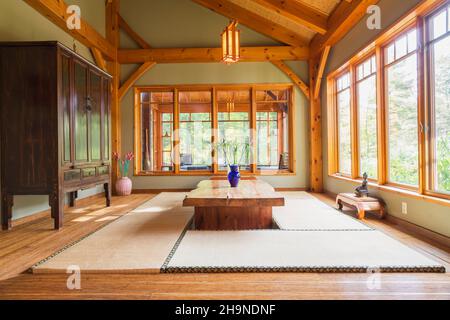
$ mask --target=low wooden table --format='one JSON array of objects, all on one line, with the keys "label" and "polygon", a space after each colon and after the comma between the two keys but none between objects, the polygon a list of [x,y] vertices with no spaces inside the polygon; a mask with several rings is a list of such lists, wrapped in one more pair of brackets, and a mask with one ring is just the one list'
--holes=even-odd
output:
[{"label": "low wooden table", "polygon": [[338,205],[339,210],[342,210],[344,205],[356,208],[358,212],[358,219],[363,220],[365,219],[365,212],[368,211],[374,212],[378,212],[380,218],[385,218],[385,207],[383,203],[378,199],[370,197],[365,197],[357,198],[354,194],[350,193],[342,193],[337,196],[336,201],[337,207]]},{"label": "low wooden table", "polygon": [[277,193],[269,184],[259,180],[244,180],[240,181],[238,188],[231,188],[228,181],[224,180],[206,180],[199,183],[196,189],[190,192],[183,201],[183,206],[191,206],[195,207],[195,230],[242,230],[265,229],[271,229],[273,224],[272,217],[272,207],[285,205],[285,200],[283,196]]}]

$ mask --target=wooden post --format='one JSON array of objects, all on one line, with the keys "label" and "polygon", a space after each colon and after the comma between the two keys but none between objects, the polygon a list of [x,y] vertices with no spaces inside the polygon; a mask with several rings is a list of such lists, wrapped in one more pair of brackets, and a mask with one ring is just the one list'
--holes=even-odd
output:
[{"label": "wooden post", "polygon": [[319,193],[323,192],[323,167],[322,144],[322,127],[321,104],[321,100],[320,93],[315,99],[314,95],[314,91],[316,80],[317,71],[319,60],[310,60],[309,65],[310,63],[310,152],[311,162],[310,171],[310,191]]},{"label": "wooden post", "polygon": [[[120,81],[120,64],[118,63],[117,54],[120,45],[119,28],[119,16],[120,0],[110,0],[106,2],[106,38],[113,46],[115,50],[114,58],[112,61],[108,61],[107,66],[109,72],[113,78],[112,81],[111,104],[111,112],[112,150],[121,154],[121,128],[120,105],[119,95]],[[112,179],[114,185],[118,175],[118,167],[116,162],[113,162],[112,169]]]}]

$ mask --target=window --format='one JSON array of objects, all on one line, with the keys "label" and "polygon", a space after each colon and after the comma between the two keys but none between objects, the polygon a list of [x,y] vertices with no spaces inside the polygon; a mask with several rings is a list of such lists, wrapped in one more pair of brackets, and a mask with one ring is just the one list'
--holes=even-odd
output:
[{"label": "window", "polygon": [[140,118],[140,143],[142,147],[137,158],[141,159],[140,167],[146,171],[156,171],[165,172],[174,170],[173,151],[173,146],[174,142],[173,135],[174,92],[161,91],[148,91],[140,94],[140,108],[139,112]]},{"label": "window", "polygon": [[179,92],[179,104],[180,112],[179,116],[180,162],[180,171],[212,171],[212,134],[211,130],[212,126],[212,120],[211,116],[212,108],[212,92],[210,91],[183,91]]},{"label": "window", "polygon": [[339,144],[338,148],[339,166],[339,172],[347,175],[351,175],[351,166],[352,162],[351,157],[351,112],[350,89],[350,74],[346,73],[337,79],[337,98],[338,120],[338,140]]},{"label": "window", "polygon": [[219,143],[228,143],[232,146],[224,148],[219,148],[218,158],[219,170],[227,170],[228,162],[235,162],[240,165],[240,170],[250,171],[250,133],[251,90],[217,90],[218,112],[218,139]]},{"label": "window", "polygon": [[357,83],[356,87],[357,93],[358,131],[359,151],[359,176],[362,177],[364,173],[367,173],[368,177],[372,179],[377,179],[378,146],[377,145],[377,102],[376,79],[376,58],[373,56],[356,67],[357,73]]},{"label": "window", "polygon": [[440,11],[429,20],[430,26],[430,83],[432,84],[431,97],[431,132],[430,141],[431,157],[430,161],[431,165],[430,184],[433,191],[450,194],[450,6]]},{"label": "window", "polygon": [[225,174],[231,162],[237,162],[243,174],[290,174],[294,172],[293,166],[294,160],[292,152],[294,144],[292,130],[292,113],[293,89],[292,85],[246,85],[232,86],[213,86],[145,87],[135,89],[136,95],[135,118],[135,175],[169,175],[173,174],[186,175],[202,175]]},{"label": "window", "polygon": [[260,90],[256,92],[257,111],[256,115],[257,147],[257,170],[276,170],[289,168],[289,120],[290,90]]},{"label": "window", "polygon": [[414,29],[391,44],[386,50],[388,53],[387,65],[385,67],[385,72],[387,99],[387,105],[388,157],[388,181],[390,182],[414,186],[418,186],[419,179],[418,130],[418,75],[417,73],[418,65],[416,49],[417,49],[417,34],[415,29]]},{"label": "window", "polygon": [[421,3],[413,12],[414,18],[409,17],[399,22],[337,70],[328,75],[329,102],[328,107],[328,152],[329,174],[340,179],[358,179],[366,172],[373,183],[385,190],[408,190],[404,194],[430,197],[450,199],[450,7],[448,3],[435,11],[435,4]]}]

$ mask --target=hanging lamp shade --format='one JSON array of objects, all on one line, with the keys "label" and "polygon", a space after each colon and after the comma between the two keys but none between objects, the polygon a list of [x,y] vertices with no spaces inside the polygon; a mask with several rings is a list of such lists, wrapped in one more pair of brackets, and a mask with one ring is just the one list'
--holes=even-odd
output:
[{"label": "hanging lamp shade", "polygon": [[221,35],[222,39],[222,44],[223,56],[222,61],[227,64],[234,63],[238,62],[240,58],[240,32],[237,28],[238,22],[233,20],[225,29]]}]

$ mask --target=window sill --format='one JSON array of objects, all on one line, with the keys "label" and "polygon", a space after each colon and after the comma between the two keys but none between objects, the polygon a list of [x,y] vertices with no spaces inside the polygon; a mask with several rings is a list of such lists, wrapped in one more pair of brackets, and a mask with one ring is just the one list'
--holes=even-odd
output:
[{"label": "window sill", "polygon": [[[171,177],[197,176],[213,177],[214,176],[226,176],[228,172],[211,173],[213,172],[182,172],[178,173],[170,172],[135,172],[133,176],[138,177],[166,176]],[[266,172],[258,172],[254,173],[248,172],[241,172],[241,175],[245,177],[246,176],[296,176],[296,172],[284,171],[286,172],[278,172],[268,171]]]},{"label": "window sill", "polygon": [[[427,195],[418,193],[414,191],[392,186],[388,185],[379,185],[376,183],[368,181],[369,187],[375,188],[381,191],[389,192],[398,194],[404,196],[433,203],[450,207],[450,200],[434,196]],[[345,181],[356,184],[361,184],[362,179],[354,179],[337,175],[329,175],[329,177],[336,179]]]}]

